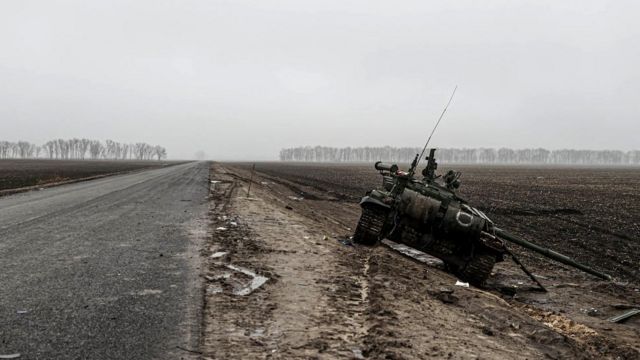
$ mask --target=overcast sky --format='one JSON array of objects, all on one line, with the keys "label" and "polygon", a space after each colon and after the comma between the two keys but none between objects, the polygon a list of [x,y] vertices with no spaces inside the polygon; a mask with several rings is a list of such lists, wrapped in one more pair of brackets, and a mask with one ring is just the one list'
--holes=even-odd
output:
[{"label": "overcast sky", "polygon": [[199,149],[216,159],[276,159],[280,148],[302,145],[360,146],[421,146],[456,84],[460,88],[432,144],[441,147],[532,147],[630,150],[640,148],[640,1],[625,1],[359,1],[239,1],[162,1],[156,0],[50,1],[4,0],[0,2],[0,140],[28,140],[39,144],[51,138],[84,137],[165,145],[171,158],[191,158]]}]

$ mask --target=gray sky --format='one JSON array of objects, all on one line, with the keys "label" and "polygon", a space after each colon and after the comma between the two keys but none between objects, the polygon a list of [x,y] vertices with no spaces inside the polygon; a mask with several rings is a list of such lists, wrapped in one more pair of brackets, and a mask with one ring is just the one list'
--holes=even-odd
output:
[{"label": "gray sky", "polygon": [[301,145],[359,146],[370,145],[421,146],[456,84],[460,89],[432,144],[441,147],[525,147],[611,149],[640,149],[640,2],[636,1],[326,1],[185,1],[133,0],[121,1],[52,1],[2,0],[0,10],[0,139],[42,142],[55,137],[85,137],[123,141],[143,141],[166,146],[172,158],[190,158],[198,149],[217,159],[275,159],[280,148]]}]

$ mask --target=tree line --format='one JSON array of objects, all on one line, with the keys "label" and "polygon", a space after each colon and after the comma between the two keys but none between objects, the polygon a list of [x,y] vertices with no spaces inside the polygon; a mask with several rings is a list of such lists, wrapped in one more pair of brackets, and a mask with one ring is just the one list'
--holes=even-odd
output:
[{"label": "tree line", "polygon": [[[446,163],[477,164],[552,164],[575,165],[640,165],[640,150],[625,151],[613,150],[549,150],[541,148],[532,149],[486,148],[464,149],[452,148],[444,148],[437,151],[436,156],[439,162]],[[307,146],[281,149],[279,157],[281,161],[326,162],[365,162],[386,161],[398,163],[410,163],[422,149],[415,147],[349,147],[341,148],[318,146],[312,147]]]},{"label": "tree line", "polygon": [[150,160],[154,159],[159,160],[167,158],[166,148],[158,145],[154,146],[144,143],[135,143],[133,144],[121,143],[110,140],[106,140],[104,143],[98,140],[84,139],[72,138],[74,139],[57,139],[51,140],[40,146],[26,141],[11,142],[7,141],[0,141],[0,159],[31,159],[35,158],[58,159],[70,160],[71,159],[82,160],[87,159],[96,160],[100,159],[121,160]]}]

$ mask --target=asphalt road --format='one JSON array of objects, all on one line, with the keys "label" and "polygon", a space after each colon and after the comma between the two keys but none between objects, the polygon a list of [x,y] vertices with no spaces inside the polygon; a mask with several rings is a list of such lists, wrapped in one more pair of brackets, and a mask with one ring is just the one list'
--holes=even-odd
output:
[{"label": "asphalt road", "polygon": [[202,292],[199,279],[199,244],[203,238],[207,207],[208,163],[190,163],[0,198],[0,355],[19,353],[22,359],[177,359],[190,354],[177,348],[196,349],[199,343]]}]

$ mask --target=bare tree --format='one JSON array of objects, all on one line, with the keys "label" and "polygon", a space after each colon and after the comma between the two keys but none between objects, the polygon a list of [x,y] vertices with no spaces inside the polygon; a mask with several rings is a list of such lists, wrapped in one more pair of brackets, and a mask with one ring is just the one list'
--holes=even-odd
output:
[{"label": "bare tree", "polygon": [[[463,163],[474,164],[478,163],[489,164],[495,163],[504,164],[574,164],[597,165],[640,165],[640,150],[635,150],[627,152],[608,150],[599,151],[587,150],[548,150],[540,148],[532,149],[519,149],[515,150],[506,148],[494,149],[489,148],[471,149],[457,149],[446,148],[438,150],[438,160],[444,163]],[[280,150],[280,160],[285,161],[341,162],[370,162],[379,160],[410,163],[421,148],[368,147],[354,148],[309,147],[304,147],[289,148]]]},{"label": "bare tree", "polygon": [[100,156],[103,150],[103,146],[100,141],[92,140],[89,145],[89,150],[90,158],[94,160],[99,159]]},{"label": "bare tree", "polygon": [[7,141],[0,141],[0,158],[4,159],[8,158],[10,153],[9,153],[11,146],[11,144]]},{"label": "bare tree", "polygon": [[159,146],[155,146],[153,149],[154,151],[154,155],[158,161],[163,159],[166,158],[167,154],[166,153],[166,149],[163,147]]},{"label": "bare tree", "polygon": [[31,146],[32,145],[28,142],[23,141],[19,141],[17,144],[19,155],[20,158],[27,158],[29,157],[29,153]]}]

